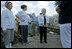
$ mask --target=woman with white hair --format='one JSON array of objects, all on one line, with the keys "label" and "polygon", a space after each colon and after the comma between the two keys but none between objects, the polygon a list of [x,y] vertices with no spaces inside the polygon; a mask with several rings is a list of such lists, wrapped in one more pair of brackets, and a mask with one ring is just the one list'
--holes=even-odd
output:
[{"label": "woman with white hair", "polygon": [[40,43],[42,43],[42,39],[44,35],[44,42],[47,43],[47,24],[49,23],[49,19],[47,15],[46,14],[46,9],[44,7],[41,12],[41,15],[39,15],[38,19],[40,30]]}]

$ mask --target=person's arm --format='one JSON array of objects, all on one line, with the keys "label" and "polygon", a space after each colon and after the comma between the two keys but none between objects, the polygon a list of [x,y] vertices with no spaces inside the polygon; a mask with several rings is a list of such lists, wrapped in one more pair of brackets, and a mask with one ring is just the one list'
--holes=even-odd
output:
[{"label": "person's arm", "polygon": [[6,24],[7,19],[6,21],[7,12],[6,11],[2,11],[1,20],[1,26],[4,34],[8,33],[7,32],[6,30],[6,26],[7,22]]},{"label": "person's arm", "polygon": [[36,17],[35,13],[32,13],[33,20],[36,22]]},{"label": "person's arm", "polygon": [[47,26],[49,23],[49,17],[47,16],[46,22],[47,20]]},{"label": "person's arm", "polygon": [[38,15],[38,23],[40,26],[40,20]]},{"label": "person's arm", "polygon": [[28,23],[31,24],[31,18],[29,16],[28,21]]},{"label": "person's arm", "polygon": [[15,21],[18,22],[18,19],[16,17]]},{"label": "person's arm", "polygon": [[23,22],[25,22],[23,21],[25,20],[20,17],[16,15],[17,18]]},{"label": "person's arm", "polygon": [[38,21],[39,25],[43,25],[42,22],[41,16],[38,16]]},{"label": "person's arm", "polygon": [[14,28],[15,26],[14,30],[16,33],[17,24],[16,23],[18,20],[14,18],[15,19]]}]

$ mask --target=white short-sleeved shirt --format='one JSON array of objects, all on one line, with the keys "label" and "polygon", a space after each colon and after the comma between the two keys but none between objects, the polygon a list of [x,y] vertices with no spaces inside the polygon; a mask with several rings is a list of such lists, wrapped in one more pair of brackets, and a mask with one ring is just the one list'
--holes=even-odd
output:
[{"label": "white short-sleeved shirt", "polygon": [[24,11],[20,11],[17,13],[17,17],[18,16],[25,20],[23,23],[21,20],[19,20],[20,24],[18,25],[28,25],[28,16],[26,12]]}]

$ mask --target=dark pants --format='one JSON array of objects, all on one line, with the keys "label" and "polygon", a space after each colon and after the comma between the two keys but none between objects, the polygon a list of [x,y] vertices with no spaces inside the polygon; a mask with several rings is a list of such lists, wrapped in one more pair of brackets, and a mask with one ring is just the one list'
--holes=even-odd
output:
[{"label": "dark pants", "polygon": [[20,25],[19,28],[22,41],[22,43],[27,43],[28,33],[28,25]]},{"label": "dark pants", "polygon": [[40,26],[40,41],[41,43],[44,36],[44,42],[46,42],[47,38],[47,27],[44,27]]}]

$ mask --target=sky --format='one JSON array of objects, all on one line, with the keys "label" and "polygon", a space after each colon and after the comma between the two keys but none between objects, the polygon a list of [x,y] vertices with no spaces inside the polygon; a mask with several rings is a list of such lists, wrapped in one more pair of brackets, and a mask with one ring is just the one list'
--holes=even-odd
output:
[{"label": "sky", "polygon": [[[55,11],[56,7],[54,4],[55,4],[55,1],[10,1],[14,4],[13,5],[12,11],[15,16],[18,12],[19,11],[21,11],[21,7],[20,9],[21,5],[25,4],[26,6],[27,4],[27,11],[25,12],[32,14],[30,13],[35,13],[36,15],[36,16],[40,14],[42,9],[42,8],[46,8],[46,15],[51,16],[55,15],[56,14],[58,13]],[[4,5],[6,1],[1,1],[1,12],[2,14],[2,10],[5,8]]]}]

